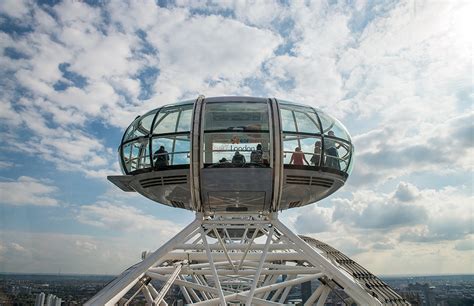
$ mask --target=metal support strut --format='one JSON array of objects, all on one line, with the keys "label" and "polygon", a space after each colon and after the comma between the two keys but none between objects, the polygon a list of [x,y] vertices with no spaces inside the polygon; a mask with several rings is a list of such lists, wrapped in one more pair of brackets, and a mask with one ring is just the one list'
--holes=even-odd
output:
[{"label": "metal support strut", "polygon": [[[178,287],[186,304],[198,305],[226,305],[235,303],[241,305],[281,305],[287,302],[293,287],[306,282],[312,282],[316,287],[304,305],[322,305],[331,297],[353,301],[360,305],[410,305],[384,283],[343,254],[323,243],[311,238],[298,236],[279,221],[276,214],[260,214],[238,215],[231,214],[209,215],[198,213],[195,220],[169,241],[141,262],[129,268],[84,305],[127,305],[134,299],[141,297],[147,301],[147,305],[167,305],[166,298],[173,285]],[[355,274],[355,267],[358,272],[366,271],[365,278]],[[371,286],[365,280],[370,279]]]}]

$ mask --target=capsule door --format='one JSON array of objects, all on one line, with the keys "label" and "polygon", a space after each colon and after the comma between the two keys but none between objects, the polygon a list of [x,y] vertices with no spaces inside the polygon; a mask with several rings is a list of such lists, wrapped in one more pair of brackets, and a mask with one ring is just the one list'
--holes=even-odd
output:
[{"label": "capsule door", "polygon": [[202,107],[201,121],[200,164],[200,193],[201,207],[203,211],[218,212],[257,212],[269,210],[272,197],[272,183],[273,151],[271,137],[270,105],[268,99],[248,98],[212,98],[204,100]]}]

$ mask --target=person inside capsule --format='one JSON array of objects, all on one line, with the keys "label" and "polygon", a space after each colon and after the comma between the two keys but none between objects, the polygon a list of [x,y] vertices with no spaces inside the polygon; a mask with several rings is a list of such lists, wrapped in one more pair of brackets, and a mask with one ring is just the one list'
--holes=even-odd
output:
[{"label": "person inside capsule", "polygon": [[[336,141],[328,138],[325,142],[326,148],[325,150],[326,154],[326,166],[335,169],[340,170],[340,168],[338,150],[337,150],[340,146],[340,144],[336,143]],[[331,129],[328,133],[328,136],[335,137],[334,133]]]},{"label": "person inside capsule", "polygon": [[169,165],[169,155],[164,146],[163,145],[154,153],[155,165],[155,169],[160,169],[165,167]]},{"label": "person inside capsule", "polygon": [[232,159],[232,162],[233,164],[242,165],[246,163],[245,156],[239,153],[241,152],[237,151],[236,151]]},{"label": "person inside capsule", "polygon": [[261,164],[263,161],[263,156],[262,145],[260,144],[258,144],[256,148],[256,150],[252,151],[250,158],[251,159],[251,163],[256,163]]},{"label": "person inside capsule", "polygon": [[309,165],[308,161],[307,161],[305,156],[300,147],[296,147],[295,150],[295,151],[292,155],[290,160],[290,164],[297,165],[304,165],[303,161],[307,164],[305,165]]},{"label": "person inside capsule", "polygon": [[314,149],[313,154],[310,160],[311,164],[311,165],[315,166],[319,164],[319,162],[321,154],[321,149],[322,151],[321,145],[321,141],[317,141],[316,140]]}]

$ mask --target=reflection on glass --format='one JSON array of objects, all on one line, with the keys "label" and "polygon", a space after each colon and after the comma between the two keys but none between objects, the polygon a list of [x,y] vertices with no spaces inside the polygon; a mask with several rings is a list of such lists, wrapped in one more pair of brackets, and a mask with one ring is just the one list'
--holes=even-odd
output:
[{"label": "reflection on glass", "polygon": [[167,166],[180,165],[189,164],[190,140],[188,134],[182,135],[169,135],[161,137],[154,137],[152,140],[153,162],[154,160],[155,170]]},{"label": "reflection on glass", "polygon": [[216,133],[204,133],[203,152],[204,165],[225,166],[233,166],[240,165],[260,167],[268,167],[270,158],[270,139],[268,133],[230,133],[226,132]]},{"label": "reflection on glass", "polygon": [[218,103],[208,103],[205,107],[205,125],[204,129],[207,131],[215,130],[246,131],[250,131],[269,130],[269,120],[268,105],[265,103],[242,103],[220,102]]},{"label": "reflection on glass", "polygon": [[[321,158],[321,137],[317,136],[313,136],[293,134],[285,134],[283,138],[284,164],[302,165],[306,165],[306,164],[314,166],[319,166]],[[298,148],[300,148],[300,152],[304,154],[304,158],[301,158],[301,155],[295,154]],[[294,161],[295,158],[291,159],[292,156],[297,158],[296,164]]]},{"label": "reflection on glass", "polygon": [[124,141],[130,140],[136,138],[144,136],[149,134],[152,122],[153,119],[156,113],[156,110],[154,110],[140,117],[135,120],[134,121],[127,130],[125,134]]},{"label": "reflection on glass", "polygon": [[327,137],[324,141],[325,149],[325,156],[326,154],[324,165],[325,166],[330,168],[347,172],[348,171],[349,163],[351,155],[351,146],[348,144],[342,141]]},{"label": "reflection on glass", "polygon": [[345,140],[350,141],[350,137],[349,134],[343,125],[336,119],[331,117],[323,112],[318,110],[317,112],[321,122],[324,133],[324,135],[328,135],[344,139]]},{"label": "reflection on glass", "polygon": [[280,104],[280,111],[283,131],[288,132],[299,132],[304,133],[319,134],[321,131],[316,113],[314,111],[311,107],[298,106],[289,104]]},{"label": "reflection on glass", "polygon": [[125,169],[129,172],[136,171],[134,170],[149,168],[150,166],[149,152],[148,139],[141,139],[134,141],[128,143],[123,146],[123,158]]},{"label": "reflection on glass", "polygon": [[187,132],[191,130],[192,105],[182,105],[176,106],[165,107],[160,110],[156,119],[153,130],[153,134],[162,134],[182,132]]}]

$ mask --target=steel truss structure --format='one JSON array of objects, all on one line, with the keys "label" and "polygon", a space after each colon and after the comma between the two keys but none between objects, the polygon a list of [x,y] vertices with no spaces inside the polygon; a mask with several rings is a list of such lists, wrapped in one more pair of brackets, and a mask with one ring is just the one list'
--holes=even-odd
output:
[{"label": "steel truss structure", "polygon": [[[195,220],[159,249],[145,257],[143,261],[129,268],[90,300],[86,305],[127,305],[139,295],[143,295],[149,305],[167,305],[164,298],[173,285],[178,285],[187,304],[200,305],[281,305],[285,303],[292,287],[317,279],[320,284],[303,305],[324,305],[331,291],[344,292],[346,304],[371,305],[410,305],[384,283],[362,267],[335,249],[315,239],[296,235],[278,220],[276,213],[264,215],[235,215],[231,214],[209,215],[197,213]],[[162,288],[155,288],[150,280],[159,280]]]}]

